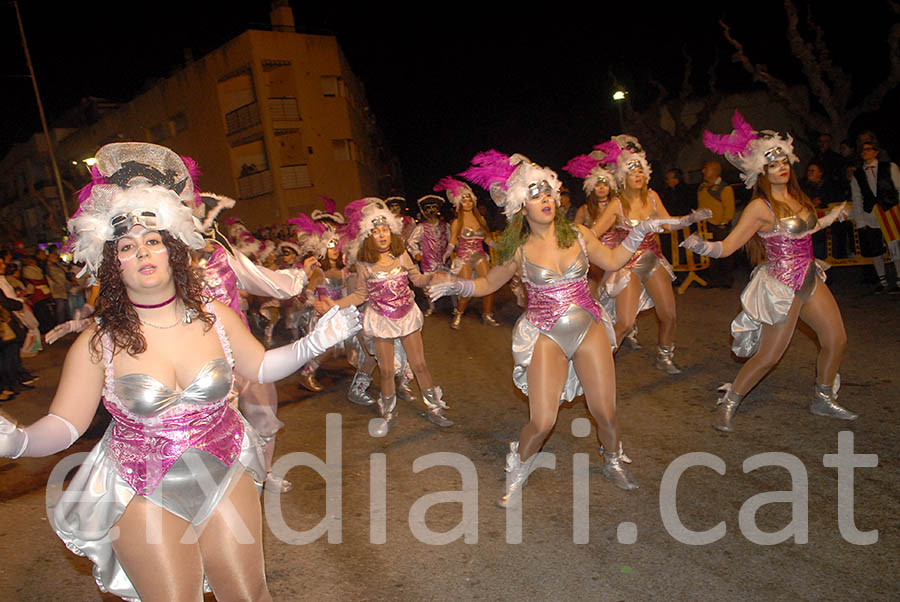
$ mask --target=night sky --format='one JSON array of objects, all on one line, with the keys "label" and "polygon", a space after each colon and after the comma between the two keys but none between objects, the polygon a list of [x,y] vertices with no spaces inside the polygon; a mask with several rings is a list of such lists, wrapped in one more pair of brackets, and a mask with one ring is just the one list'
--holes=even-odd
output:
[{"label": "night sky", "polygon": [[[757,88],[748,74],[730,61],[731,52],[716,21],[724,16],[751,56],[791,82],[800,81],[799,63],[790,54],[785,34],[786,20],[781,1],[731,3],[671,3],[667,8],[651,9],[649,4],[594,3],[596,8],[576,11],[562,4],[542,3],[541,9],[521,10],[522,4],[493,5],[423,4],[421,11],[401,11],[391,3],[378,3],[375,8],[310,8],[310,3],[293,3],[298,32],[335,34],[355,72],[364,82],[375,115],[403,169],[410,197],[422,195],[441,176],[464,169],[473,153],[492,147],[507,153],[522,152],[538,162],[558,167],[619,131],[609,69],[630,92],[637,108],[650,101],[656,90],[646,82],[650,75],[676,91],[683,74],[682,48],[694,56],[694,90],[706,94],[706,68],[718,56],[719,87],[727,92]],[[185,47],[198,58],[250,27],[269,24],[269,1],[215,2],[155,2],[138,11],[139,3],[42,3],[26,0],[19,4],[49,122],[87,95],[124,102],[138,93],[149,79],[165,76],[183,64]],[[814,3],[814,16],[824,28],[835,60],[854,72],[856,88],[864,92],[887,73],[886,32],[895,16],[875,0],[864,10],[849,10],[838,3]],[[2,7],[2,69],[5,112],[0,128],[0,154],[41,128],[24,59],[12,4]],[[895,89],[878,113],[861,118],[854,129],[873,128],[894,157],[900,157],[899,94]]]}]

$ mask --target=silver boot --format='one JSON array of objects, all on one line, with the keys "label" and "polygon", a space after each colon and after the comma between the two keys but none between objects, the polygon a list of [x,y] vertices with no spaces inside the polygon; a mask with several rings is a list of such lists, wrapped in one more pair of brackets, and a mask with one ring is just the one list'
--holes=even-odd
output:
[{"label": "silver boot", "polygon": [[622,346],[626,346],[632,350],[637,350],[642,348],[637,338],[638,328],[636,324],[626,333],[622,342]]},{"label": "silver boot", "polygon": [[732,422],[737,410],[745,395],[738,394],[731,390],[730,385],[726,385],[725,391],[722,397],[717,402],[718,405],[714,419],[713,427],[717,430],[724,432],[733,432],[733,427]]},{"label": "silver boot", "polygon": [[350,402],[360,405],[366,406],[370,406],[376,403],[374,399],[367,391],[371,383],[371,377],[367,374],[358,370],[352,378],[348,392],[347,397]]},{"label": "silver boot", "polygon": [[523,462],[518,453],[518,441],[510,442],[510,451],[506,457],[506,461],[505,470],[507,474],[506,481],[506,489],[505,493],[498,502],[499,507],[506,508],[514,497],[522,488],[526,483],[537,454],[533,454],[529,460]]},{"label": "silver boot", "polygon": [[667,346],[658,345],[658,352],[655,364],[656,368],[671,375],[676,375],[682,373],[682,370],[675,365],[673,361],[675,347],[674,344]]},{"label": "silver boot", "polygon": [[323,390],[323,386],[319,384],[315,377],[317,366],[318,365],[312,362],[305,366],[300,370],[299,385],[302,387],[312,392],[318,392]]},{"label": "silver boot", "polygon": [[500,326],[499,322],[495,319],[492,313],[486,313],[488,314],[483,314],[482,319],[483,323],[487,325],[494,326]]},{"label": "silver boot", "polygon": [[[834,387],[816,383],[814,397],[809,407],[809,411],[815,415],[835,418],[843,420],[855,420],[858,416],[836,403],[839,384]],[[837,379],[835,383],[840,383]]]},{"label": "silver boot", "polygon": [[395,376],[395,392],[398,398],[406,402],[416,402],[416,397],[409,385],[411,379],[407,380],[405,376],[402,372]]},{"label": "silver boot", "polygon": [[450,328],[458,331],[461,327],[461,320],[463,313],[458,310],[459,309],[454,308],[453,312],[453,316],[450,324]]},{"label": "silver boot", "polygon": [[449,408],[442,399],[442,392],[440,387],[434,387],[423,392],[423,400],[426,406],[426,418],[435,425],[445,428],[453,425],[455,423],[444,416],[444,410]]},{"label": "silver boot", "polygon": [[381,437],[386,435],[390,429],[392,423],[396,417],[396,406],[397,398],[395,394],[387,397],[380,396],[377,403],[383,423],[376,428],[372,434],[377,437]]},{"label": "silver boot", "polygon": [[622,444],[620,440],[618,447],[618,451],[608,452],[601,448],[602,455],[605,461],[602,471],[602,475],[617,487],[624,490],[633,490],[639,488],[638,482],[625,465],[632,462],[623,452]]},{"label": "silver boot", "polygon": [[434,302],[429,299],[428,302],[428,306],[424,312],[423,311],[423,315],[424,317],[428,317],[430,316],[434,313],[435,309]]}]

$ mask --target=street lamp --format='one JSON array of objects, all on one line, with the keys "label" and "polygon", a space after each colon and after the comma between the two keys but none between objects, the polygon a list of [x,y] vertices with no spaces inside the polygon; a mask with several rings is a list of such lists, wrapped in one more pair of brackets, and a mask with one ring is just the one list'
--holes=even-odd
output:
[{"label": "street lamp", "polygon": [[623,132],[625,131],[622,105],[626,98],[628,93],[627,90],[620,88],[615,90],[612,96],[613,101],[617,104],[620,126],[620,131]]}]

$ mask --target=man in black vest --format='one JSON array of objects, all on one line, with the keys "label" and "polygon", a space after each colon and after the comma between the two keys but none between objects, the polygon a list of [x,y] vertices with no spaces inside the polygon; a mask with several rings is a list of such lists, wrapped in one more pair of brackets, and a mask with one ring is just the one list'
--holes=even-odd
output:
[{"label": "man in black vest", "polygon": [[[897,205],[900,200],[900,170],[896,164],[886,161],[878,161],[879,148],[875,142],[865,140],[861,146],[862,167],[856,170],[851,181],[851,193],[853,204],[851,215],[858,229],[861,253],[865,257],[870,257],[879,279],[879,284],[875,292],[900,293],[900,240],[889,240],[890,236],[883,232],[874,211],[876,204],[886,211]],[[883,257],[885,239],[896,271],[897,283],[891,287],[888,282]]]}]

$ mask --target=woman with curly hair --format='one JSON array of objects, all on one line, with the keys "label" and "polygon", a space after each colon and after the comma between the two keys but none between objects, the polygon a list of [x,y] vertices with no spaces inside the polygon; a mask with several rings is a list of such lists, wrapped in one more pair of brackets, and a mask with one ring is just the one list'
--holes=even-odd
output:
[{"label": "woman with curly hair", "polygon": [[846,335],[839,308],[828,287],[824,285],[826,264],[814,260],[811,235],[830,225],[845,214],[843,203],[818,220],[813,204],[800,187],[792,166],[798,160],[793,151],[792,139],[767,130],[757,132],[735,111],[732,134],[719,136],[705,131],[704,143],[738,168],[747,187],[753,190],[753,199],[743,212],[737,225],[723,241],[709,242],[693,234],[680,245],[695,253],[715,258],[728,257],[746,244],[754,263],[759,263],[741,295],[742,312],[731,323],[733,353],[739,357],[749,357],[732,383],[724,385],[713,425],[718,431],[733,431],[733,419],[743,399],[778,362],[790,343],[798,322],[802,320],[816,333],[819,344],[814,395],[809,410],[812,414],[852,421],[858,416],[836,402],[840,381],[838,371],[846,344]]},{"label": "woman with curly hair", "polygon": [[200,296],[201,285],[190,266],[190,250],[205,246],[183,201],[194,195],[183,161],[166,148],[140,143],[119,143],[106,146],[96,153],[98,169],[108,183],[93,185],[69,225],[73,254],[101,284],[95,323],[80,335],[69,350],[49,414],[24,429],[0,418],[0,457],[43,457],[68,448],[88,427],[101,397],[113,420],[103,438],[83,462],[68,488],[48,513],[55,531],[71,550],[94,561],[94,577],[101,589],[129,600],[200,600],[205,585],[221,600],[269,600],[264,568],[258,486],[266,478],[260,438],[232,405],[233,372],[262,383],[282,379],[329,346],[356,331],[358,319],[352,312],[328,315],[314,333],[288,346],[265,352],[233,310],[216,301],[208,302]]},{"label": "woman with curly hair", "polygon": [[449,294],[478,297],[493,293],[518,273],[527,291],[528,306],[513,328],[512,342],[514,364],[513,381],[528,396],[530,417],[506,456],[507,488],[499,503],[505,507],[525,483],[536,456],[556,423],[559,404],[584,393],[589,410],[596,421],[604,460],[603,475],[616,486],[630,491],[639,485],[624,463],[631,462],[623,453],[621,435],[616,414],[614,364],[611,350],[617,346],[612,325],[598,303],[590,295],[586,277],[590,263],[607,270],[617,270],[629,260],[646,234],[651,233],[668,220],[648,220],[638,224],[619,246],[612,250],[600,243],[586,227],[569,223],[558,203],[560,183],[554,171],[535,165],[520,155],[509,157],[493,151],[475,156],[476,166],[462,173],[464,177],[491,190],[492,196],[510,220],[500,242],[500,263],[484,277],[473,280],[457,279],[432,285],[430,292],[433,299]]}]

